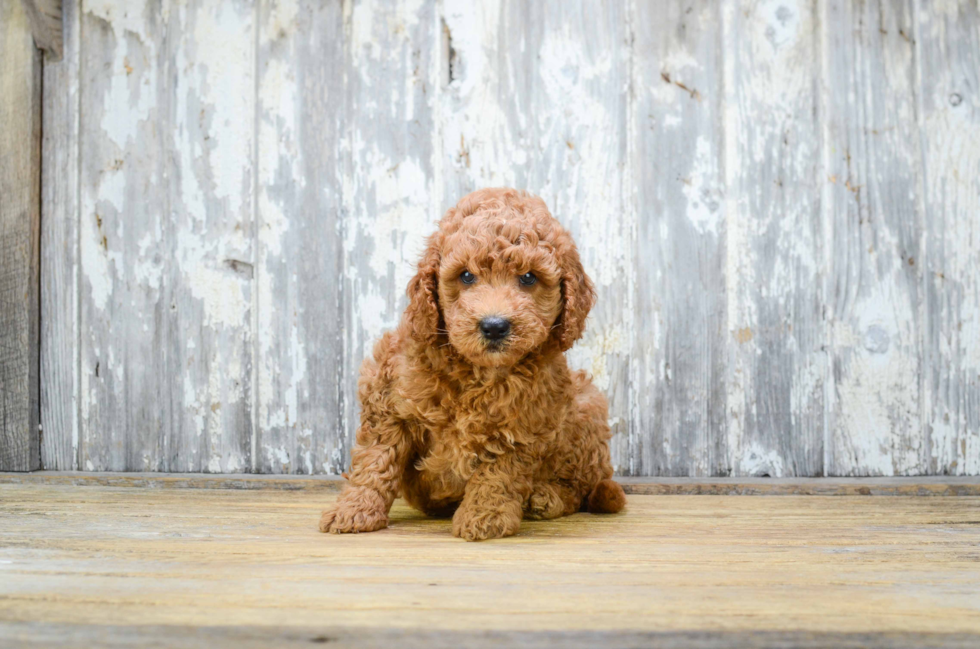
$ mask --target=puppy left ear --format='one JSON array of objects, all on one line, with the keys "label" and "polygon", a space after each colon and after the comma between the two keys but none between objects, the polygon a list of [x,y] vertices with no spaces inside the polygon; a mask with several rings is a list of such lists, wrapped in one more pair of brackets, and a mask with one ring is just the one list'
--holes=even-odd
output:
[{"label": "puppy left ear", "polygon": [[440,262],[440,251],[441,243],[440,232],[435,232],[427,241],[426,250],[419,262],[417,272],[408,285],[407,292],[409,303],[404,315],[409,323],[413,337],[420,342],[434,344],[437,338],[440,320],[440,313],[438,303],[438,273]]},{"label": "puppy left ear", "polygon": [[572,244],[562,257],[562,276],[561,283],[563,302],[563,309],[559,317],[554,334],[562,351],[567,351],[583,334],[587,317],[596,300],[596,295],[592,281],[586,274],[580,260],[577,249]]}]

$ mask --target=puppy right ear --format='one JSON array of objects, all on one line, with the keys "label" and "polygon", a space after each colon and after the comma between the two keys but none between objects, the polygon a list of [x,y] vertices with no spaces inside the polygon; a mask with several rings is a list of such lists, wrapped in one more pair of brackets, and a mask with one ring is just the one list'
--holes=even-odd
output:
[{"label": "puppy right ear", "polygon": [[409,301],[405,314],[413,336],[417,341],[432,344],[436,342],[440,321],[440,313],[438,303],[438,277],[441,241],[440,233],[436,232],[428,238],[426,250],[419,262],[417,272],[408,285],[407,294]]}]

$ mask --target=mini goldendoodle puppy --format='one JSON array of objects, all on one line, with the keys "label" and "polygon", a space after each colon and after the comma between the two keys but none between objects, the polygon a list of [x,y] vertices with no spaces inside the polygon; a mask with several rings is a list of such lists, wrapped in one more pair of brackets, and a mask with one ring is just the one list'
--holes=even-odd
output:
[{"label": "mini goldendoodle puppy", "polygon": [[552,217],[542,199],[511,189],[486,189],[470,193],[445,215],[431,238],[407,291],[410,302],[397,329],[382,336],[363,366],[359,386],[361,420],[347,485],[335,504],[321,515],[320,531],[340,533],[373,531],[386,527],[391,504],[399,493],[413,506],[429,515],[453,515],[453,535],[472,541],[516,534],[522,518],[550,519],[580,511],[614,514],[626,506],[623,490],[613,479],[608,446],[607,401],[584,372],[570,372],[564,354],[581,335],[596,295],[569,233]]}]

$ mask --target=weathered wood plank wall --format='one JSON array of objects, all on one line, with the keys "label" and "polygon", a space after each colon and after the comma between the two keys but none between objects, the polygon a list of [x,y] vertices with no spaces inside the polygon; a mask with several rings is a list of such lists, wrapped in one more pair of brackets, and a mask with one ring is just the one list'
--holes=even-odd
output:
[{"label": "weathered wood plank wall", "polygon": [[41,53],[35,47],[27,16],[19,0],[0,0],[0,471],[26,471],[36,469],[40,463],[39,428],[39,315],[41,148]]},{"label": "weathered wood plank wall", "polygon": [[42,420],[44,466],[53,469],[339,473],[345,465],[356,420],[357,368],[380,332],[396,324],[422,240],[445,209],[474,187],[512,184],[539,193],[573,232],[601,295],[586,337],[569,355],[610,395],[615,465],[626,475],[825,475],[980,474],[980,11],[977,0],[662,0],[545,2],[435,0],[230,2],[65,2],[65,60],[45,67]]}]

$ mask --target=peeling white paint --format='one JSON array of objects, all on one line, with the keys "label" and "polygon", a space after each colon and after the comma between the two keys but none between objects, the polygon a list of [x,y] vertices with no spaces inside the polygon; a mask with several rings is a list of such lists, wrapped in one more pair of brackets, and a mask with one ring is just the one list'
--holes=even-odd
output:
[{"label": "peeling white paint", "polygon": [[630,342],[625,332],[621,326],[612,325],[608,328],[593,332],[588,329],[584,339],[578,343],[566,354],[570,365],[574,368],[586,370],[592,377],[595,384],[601,391],[607,391],[614,387],[612,382],[615,377],[610,372],[610,359],[618,359],[623,357],[629,352]]},{"label": "peeling white paint", "polygon": [[[792,433],[809,430],[825,415],[827,469],[845,473],[980,472],[980,429],[975,396],[980,375],[980,198],[980,103],[970,76],[976,67],[969,40],[958,35],[961,3],[945,0],[911,18],[885,2],[878,16],[861,5],[835,10],[794,0],[707,4],[684,16],[685,31],[665,24],[644,47],[630,45],[653,24],[613,3],[588,13],[576,2],[535,9],[535,24],[508,4],[411,0],[385,10],[377,1],[302,8],[294,0],[261,7],[166,2],[159,16],[142,3],[96,0],[82,8],[88,19],[105,20],[104,52],[85,51],[86,61],[109,61],[101,76],[83,75],[81,199],[77,217],[82,323],[78,396],[80,463],[89,469],[163,466],[149,446],[122,456],[120,427],[148,392],[178,404],[175,427],[198,444],[177,459],[181,470],[237,471],[260,466],[259,459],[240,456],[241,410],[255,427],[255,451],[280,471],[328,471],[346,465],[347,445],[330,404],[308,402],[344,391],[346,421],[355,421],[354,375],[376,336],[396,325],[423,241],[443,209],[477,186],[516,185],[537,192],[574,234],[601,295],[584,337],[567,356],[610,395],[616,466],[648,472],[651,451],[671,469],[789,475],[808,446],[760,429],[759,418],[789,413]],[[317,291],[343,284],[319,332],[310,331]],[[334,52],[322,25],[344,30],[340,59],[305,61],[311,51]],[[336,213],[308,215],[310,196],[335,198]],[[663,430],[648,430],[655,398],[685,397],[659,406]],[[310,277],[332,263],[339,248],[346,264],[339,276]],[[167,350],[167,365],[144,361],[152,344]],[[451,82],[441,48],[451,37],[454,57]],[[896,34],[913,17],[914,43]],[[160,68],[164,33],[174,55]],[[767,385],[765,376],[786,376],[789,385]],[[768,375],[762,363],[787,364]]]},{"label": "peeling white paint", "polygon": [[724,215],[724,190],[716,184],[720,176],[720,172],[712,144],[707,137],[701,136],[696,141],[694,160],[689,178],[682,179],[683,192],[688,201],[686,216],[702,234],[718,235]]},{"label": "peeling white paint", "polygon": [[204,325],[211,327],[225,326],[236,327],[245,326],[248,322],[250,304],[241,278],[227,268],[214,266],[221,258],[219,243],[191,232],[180,231],[177,240],[177,262],[183,273],[188,288],[193,296],[201,301],[204,311]]},{"label": "peeling white paint", "polygon": [[738,467],[740,475],[753,476],[784,477],[786,473],[782,457],[774,450],[764,448],[757,443],[753,442],[737,452],[740,456]]},{"label": "peeling white paint", "polygon": [[108,255],[102,244],[102,234],[98,225],[99,216],[93,211],[88,213],[89,217],[82,220],[80,231],[80,240],[81,266],[90,291],[93,306],[99,310],[105,311],[112,288],[112,281],[110,275]]}]

